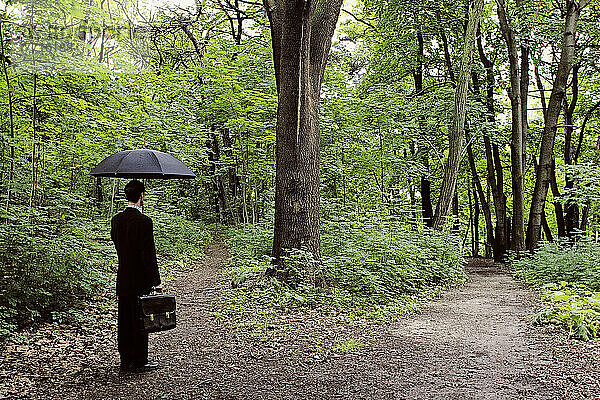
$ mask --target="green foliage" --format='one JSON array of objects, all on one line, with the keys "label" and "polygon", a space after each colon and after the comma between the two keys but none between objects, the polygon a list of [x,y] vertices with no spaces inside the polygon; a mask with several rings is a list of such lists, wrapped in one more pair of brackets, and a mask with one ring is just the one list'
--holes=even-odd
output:
[{"label": "green foliage", "polygon": [[[50,210],[32,215],[22,208],[22,214],[0,224],[0,337],[20,327],[40,320],[59,320],[63,322],[77,320],[78,310],[90,301],[105,301],[113,296],[115,275],[112,269],[117,263],[117,256],[110,238],[110,227],[109,220],[98,215],[86,217],[77,208],[66,215]],[[184,267],[190,260],[202,257],[205,248],[212,238],[211,232],[199,224],[177,215],[153,209],[159,207],[150,207],[150,215],[154,221],[156,246],[163,280],[169,280],[174,265]]]},{"label": "green foliage", "polygon": [[600,290],[600,245],[590,240],[583,238],[573,243],[564,242],[544,243],[531,257],[523,258],[511,264],[516,274],[527,282],[536,285],[552,284],[563,281],[581,284],[593,290]]},{"label": "green foliage", "polygon": [[42,319],[57,319],[61,312],[81,305],[83,301],[91,299],[94,295],[105,292],[109,285],[109,270],[110,260],[106,251],[106,244],[90,243],[90,236],[95,225],[92,221],[84,221],[88,224],[76,224],[58,234],[39,233],[53,229],[51,222],[46,225],[37,224],[33,225],[26,220],[22,223],[0,223],[0,275],[2,292],[0,298],[0,335],[5,334],[20,326]]},{"label": "green foliage", "polygon": [[333,348],[334,351],[341,352],[350,352],[358,350],[366,345],[354,339],[346,339],[342,338],[337,340],[334,347]]},{"label": "green foliage", "polygon": [[316,263],[309,253],[298,249],[289,252],[284,262],[287,279],[286,283],[265,276],[267,269],[271,267],[270,248],[272,232],[268,227],[250,226],[228,230],[227,239],[231,247],[231,258],[229,268],[233,289],[224,295],[224,303],[228,311],[242,313],[254,307],[282,309],[289,308],[315,308],[327,312],[341,313],[351,320],[356,316],[384,319],[415,310],[423,298],[435,294],[440,288],[462,283],[466,277],[462,265],[461,250],[455,238],[442,233],[410,229],[394,221],[393,216],[382,217],[380,213],[356,213],[338,213],[336,218],[324,217],[322,235],[322,263]]},{"label": "green foliage", "polygon": [[511,265],[517,276],[534,285],[540,290],[543,307],[533,318],[535,324],[554,324],[566,328],[572,336],[585,340],[597,337],[600,325],[600,245],[588,239],[583,238],[575,242],[544,243],[532,256],[515,261]]},{"label": "green foliage", "polygon": [[153,219],[155,234],[155,244],[159,255],[166,258],[172,262],[188,262],[193,259],[199,259],[203,257],[205,248],[212,240],[212,236],[211,231],[206,229],[201,225],[183,217],[178,215],[165,213],[158,213],[150,215]]},{"label": "green foliage", "polygon": [[590,340],[597,337],[600,330],[600,291],[593,292],[588,290],[584,287],[568,283],[563,281],[557,284],[553,284],[545,285],[541,290],[541,297],[546,305],[542,310],[533,316],[533,320],[535,324],[553,324],[561,326],[568,330],[571,336],[584,340]]}]

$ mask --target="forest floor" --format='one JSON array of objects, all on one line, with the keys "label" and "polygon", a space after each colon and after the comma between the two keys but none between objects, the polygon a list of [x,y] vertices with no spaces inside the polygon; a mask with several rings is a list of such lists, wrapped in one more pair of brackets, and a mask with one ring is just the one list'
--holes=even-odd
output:
[{"label": "forest floor", "polygon": [[359,320],[343,321],[338,316],[293,310],[274,317],[257,334],[256,323],[220,312],[219,293],[230,284],[219,271],[227,258],[227,249],[217,242],[209,248],[205,259],[167,285],[168,291],[178,296],[178,329],[150,336],[150,356],[161,363],[159,370],[140,374],[119,373],[115,339],[114,306],[109,316],[98,316],[90,326],[73,327],[51,324],[23,333],[0,348],[0,399],[174,399],[556,399],[600,399],[600,342],[575,342],[561,332],[531,327],[525,320],[538,304],[535,294],[496,265],[477,260],[468,265],[469,282],[424,305],[422,311],[391,323]]}]

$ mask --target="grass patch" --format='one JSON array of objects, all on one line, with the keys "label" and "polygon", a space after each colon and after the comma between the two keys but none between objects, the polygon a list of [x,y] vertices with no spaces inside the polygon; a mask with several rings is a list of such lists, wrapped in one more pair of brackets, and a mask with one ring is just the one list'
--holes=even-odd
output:
[{"label": "grass patch", "polygon": [[358,340],[352,339],[347,339],[343,338],[335,341],[334,348],[333,346],[333,351],[338,352],[351,352],[359,350],[366,345]]}]

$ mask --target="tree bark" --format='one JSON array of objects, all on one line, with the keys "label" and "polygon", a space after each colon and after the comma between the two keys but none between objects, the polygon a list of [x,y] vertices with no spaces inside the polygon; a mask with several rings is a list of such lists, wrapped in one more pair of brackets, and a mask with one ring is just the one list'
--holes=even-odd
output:
[{"label": "tree bark", "polygon": [[9,169],[7,186],[6,209],[5,208],[6,214],[9,214],[12,195],[12,187],[14,179],[15,153],[14,108],[10,78],[8,72],[8,59],[5,52],[4,33],[2,29],[2,24],[0,24],[0,48],[2,57],[1,57],[3,73],[7,87],[8,106],[9,114],[10,142],[10,148]]},{"label": "tree bark", "polygon": [[475,191],[475,187],[473,187],[474,208],[473,227],[473,257],[479,257],[479,220],[480,210],[478,196]]},{"label": "tree bark", "polygon": [[582,8],[588,4],[590,0],[568,1],[561,50],[561,55],[548,106],[541,143],[539,167],[536,172],[536,179],[529,216],[528,237],[528,250],[534,250],[537,246],[541,232],[541,224],[542,214],[546,200],[550,179],[553,156],[553,152],[558,120],[561,110],[561,105],[565,96],[567,79],[572,66],[575,49],[575,33]]},{"label": "tree bark", "polygon": [[[421,202],[423,222],[425,226],[431,227],[433,220],[433,208],[431,198],[431,181],[425,176],[421,176],[420,181]],[[417,46],[418,50],[417,57],[417,66],[413,72],[413,76],[415,84],[415,88],[416,96],[421,96],[423,93],[423,70],[424,42],[422,32],[417,29]],[[419,145],[420,147],[418,152],[421,156],[421,162],[425,170],[428,171],[429,167],[429,152],[428,147]],[[425,125],[424,116],[419,116],[419,130],[422,135],[424,135]]]},{"label": "tree bark", "polygon": [[[572,97],[570,103],[566,95],[563,104],[564,126],[565,139],[564,140],[564,152],[563,156],[565,165],[575,165],[572,154],[572,141],[574,129],[573,122],[573,116],[578,98],[578,75],[579,65],[575,64],[572,69]],[[568,203],[564,205],[565,224],[566,234],[570,237],[579,226],[579,208],[576,204]],[[576,183],[568,172],[565,176],[565,189],[572,189]]]},{"label": "tree bark", "polygon": [[521,94],[521,87],[516,40],[506,13],[504,0],[496,0],[497,4],[497,12],[502,34],[507,45],[508,53],[510,77],[510,87],[507,92],[511,102],[511,120],[512,124],[511,139],[511,168],[513,199],[512,242],[512,249],[518,252],[525,250],[524,219],[524,212],[525,208],[524,199],[524,169],[523,156],[524,152],[523,139],[523,114]]},{"label": "tree bark", "polygon": [[[492,241],[488,241],[493,249],[493,256],[495,261],[500,262],[503,258],[508,246],[508,238],[509,234],[506,228],[506,196],[504,192],[504,177],[498,144],[492,143],[488,135],[484,135],[484,142],[486,158],[487,174],[487,181],[492,193],[494,205],[496,220],[495,234]],[[495,89],[494,63],[485,55],[480,34],[477,41],[479,56],[486,72],[486,104],[488,119],[490,123],[495,124],[494,87]]]},{"label": "tree bark", "polygon": [[318,109],[321,86],[326,63],[341,6],[343,0],[265,0],[265,6],[270,23],[278,101],[276,136],[275,218],[272,256],[277,264],[281,264],[281,259],[289,249],[302,249],[311,253],[316,260],[320,259],[319,209],[320,163],[320,142]]},{"label": "tree bark", "polygon": [[213,191],[215,198],[215,212],[219,223],[225,224],[230,223],[227,212],[227,198],[223,178],[217,167],[217,165],[220,159],[220,150],[218,140],[213,129],[210,129],[208,138],[206,142],[206,146],[208,150],[209,169],[213,187]]},{"label": "tree bark", "polygon": [[476,35],[483,6],[483,0],[475,0],[475,1],[469,12],[469,20],[464,45],[459,77],[455,94],[455,104],[450,135],[449,152],[439,197],[433,221],[433,227],[438,230],[442,229],[449,211],[455,192],[462,153],[464,131],[466,111],[466,102],[472,64],[473,47],[475,42]]},{"label": "tree bark", "polygon": [[[476,168],[475,161],[473,153],[471,143],[467,147],[467,151],[470,168],[472,176],[473,184],[475,190],[474,195],[477,208],[479,203],[477,201],[478,197],[481,204],[481,208],[483,212],[486,226],[486,233],[488,237],[488,242],[494,244],[494,231],[489,203],[486,199]],[[478,237],[478,231],[477,234]]]},{"label": "tree bark", "polygon": [[[558,200],[560,196],[560,192],[557,184],[555,163],[553,159],[551,163],[550,186],[551,190],[554,198],[553,203],[555,210],[555,215],[557,227],[558,235],[559,238],[566,236],[566,227],[562,203]],[[540,167],[536,166],[536,171]]]},{"label": "tree bark", "polygon": [[[520,87],[521,109],[521,122],[522,144],[522,159],[523,173],[524,175],[527,158],[528,119],[528,113],[527,106],[528,108],[529,77],[529,49],[526,42],[522,39],[520,50],[521,50],[520,69]],[[520,12],[523,12],[521,8],[523,0],[517,0],[517,6],[521,9]]]}]

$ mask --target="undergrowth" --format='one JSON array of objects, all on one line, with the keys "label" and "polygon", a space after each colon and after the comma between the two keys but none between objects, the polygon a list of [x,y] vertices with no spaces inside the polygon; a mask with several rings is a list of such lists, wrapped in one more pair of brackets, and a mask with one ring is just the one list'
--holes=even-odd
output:
[{"label": "undergrowth", "polygon": [[[466,279],[460,245],[456,238],[446,234],[422,229],[413,230],[391,217],[376,213],[352,213],[323,219],[321,237],[322,263],[315,262],[309,253],[301,250],[290,251],[285,263],[288,280],[284,283],[277,279],[266,277],[266,270],[273,266],[270,258],[272,235],[272,228],[264,226],[244,226],[228,230],[225,237],[231,250],[228,271],[233,289],[223,294],[224,312],[241,314],[254,310],[260,310],[263,317],[290,309],[316,309],[326,313],[333,313],[349,323],[357,317],[384,320],[417,310],[423,299],[436,295],[443,288],[461,283]],[[257,314],[255,323],[260,324],[261,319]]]},{"label": "undergrowth", "polygon": [[543,303],[543,308],[533,316],[533,323],[540,325],[552,324],[563,327],[573,337],[585,340],[596,338],[600,332],[600,245],[586,238],[573,242],[544,243],[532,256],[512,262],[512,267],[516,275],[538,289]]},{"label": "undergrowth", "polygon": [[[87,307],[93,305],[108,311],[108,305],[114,299],[117,257],[110,235],[110,223],[107,217],[79,215],[59,215],[47,211],[31,210],[17,218],[15,209],[15,217],[0,223],[0,338],[9,335],[17,329],[39,321],[76,322],[85,317]],[[212,239],[211,232],[199,225],[179,216],[155,211],[150,214],[154,221],[156,245],[162,280],[169,280],[175,265],[185,265],[190,259],[201,258],[205,247]]]}]

